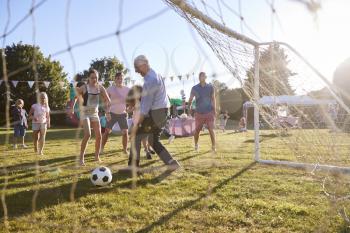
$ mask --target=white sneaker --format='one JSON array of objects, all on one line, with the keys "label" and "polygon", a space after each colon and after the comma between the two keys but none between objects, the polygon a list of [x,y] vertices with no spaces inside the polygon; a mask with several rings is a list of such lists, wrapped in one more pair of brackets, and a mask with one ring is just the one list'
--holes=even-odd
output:
[{"label": "white sneaker", "polygon": [[200,145],[196,144],[194,149],[195,149],[196,152],[199,152],[199,146]]},{"label": "white sneaker", "polygon": [[168,140],[168,142],[169,144],[173,142],[175,138],[175,136],[173,135],[171,135]]},{"label": "white sneaker", "polygon": [[13,149],[17,149],[17,145],[15,143],[13,146]]},{"label": "white sneaker", "polygon": [[24,144],[23,143],[22,148],[28,148],[28,146]]}]

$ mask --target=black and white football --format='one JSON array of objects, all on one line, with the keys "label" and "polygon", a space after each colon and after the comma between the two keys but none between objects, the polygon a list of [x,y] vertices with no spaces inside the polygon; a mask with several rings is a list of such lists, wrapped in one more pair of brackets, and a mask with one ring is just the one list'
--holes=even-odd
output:
[{"label": "black and white football", "polygon": [[99,167],[95,169],[94,169],[91,174],[91,182],[96,186],[105,186],[112,182],[112,174],[110,169],[106,167]]}]

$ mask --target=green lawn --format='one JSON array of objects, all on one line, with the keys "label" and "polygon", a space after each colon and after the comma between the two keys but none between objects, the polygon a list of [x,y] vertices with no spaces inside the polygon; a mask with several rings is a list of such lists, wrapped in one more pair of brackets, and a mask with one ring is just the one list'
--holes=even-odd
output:
[{"label": "green lawn", "polygon": [[[32,144],[28,142],[31,148],[14,150],[2,143],[1,167],[7,166],[7,177],[3,168],[0,174],[0,188],[7,209],[8,221],[4,221],[4,204],[0,210],[0,232],[238,232],[350,232],[343,219],[338,212],[343,209],[347,211],[350,206],[347,200],[333,201],[324,193],[322,185],[325,178],[325,189],[339,198],[349,192],[348,176],[334,176],[319,172],[314,173],[282,167],[261,165],[253,162],[253,132],[242,134],[234,134],[230,131],[225,133],[218,132],[218,153],[214,156],[209,150],[209,136],[205,133],[200,139],[200,153],[194,153],[191,138],[179,138],[166,147],[182,165],[182,169],[169,174],[156,156],[153,160],[143,159],[141,163],[145,173],[136,178],[136,188],[132,188],[133,179],[129,174],[118,171],[127,165],[127,156],[121,153],[121,137],[113,136],[107,145],[106,154],[102,156],[103,164],[111,168],[113,175],[113,181],[110,186],[102,188],[93,187],[89,179],[90,171],[98,165],[93,160],[93,144],[88,145],[87,167],[75,167],[80,142],[76,130],[66,129],[49,129],[44,157],[37,157],[32,151]],[[329,162],[346,166],[350,164],[348,156],[350,144],[350,137],[346,135],[331,135],[325,131],[291,131],[289,136],[279,137],[272,131],[262,131],[261,142],[262,157],[268,159]],[[5,142],[5,131],[0,131],[0,142]],[[26,140],[30,141],[31,136],[29,132]],[[5,188],[6,177],[8,182]]]}]

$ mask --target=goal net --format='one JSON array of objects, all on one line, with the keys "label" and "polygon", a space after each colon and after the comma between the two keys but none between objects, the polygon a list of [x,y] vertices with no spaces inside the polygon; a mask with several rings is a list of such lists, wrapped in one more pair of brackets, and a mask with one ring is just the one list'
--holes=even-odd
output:
[{"label": "goal net", "polygon": [[[72,11],[74,1],[67,1],[64,10],[64,42],[46,57],[39,50],[39,37],[43,35],[38,22],[42,16],[36,12],[50,0],[33,1],[28,12],[18,21],[11,19],[14,7],[9,1],[5,4],[8,18],[0,37],[2,41],[0,71],[1,104],[4,110],[1,114],[3,147],[0,163],[1,194],[0,229],[23,231],[39,228],[51,230],[96,232],[103,228],[115,230],[115,224],[121,224],[121,231],[129,230],[130,226],[144,227],[144,216],[131,208],[147,205],[148,216],[158,216],[174,202],[164,199],[163,203],[143,201],[144,195],[155,196],[155,188],[174,191],[171,195],[181,195],[180,207],[171,214],[166,214],[139,232],[150,231],[177,215],[185,208],[193,206],[197,201],[210,201],[209,196],[256,164],[282,165],[305,169],[310,174],[321,181],[323,191],[346,222],[350,225],[344,206],[349,198],[349,177],[343,174],[350,172],[349,154],[350,150],[350,110],[332,83],[290,45],[282,42],[263,42],[251,26],[242,11],[241,0],[236,1],[238,8],[223,0],[212,1],[196,0],[163,0],[167,5],[160,10],[130,23],[124,17],[129,14],[134,17],[134,11],[123,13],[129,1],[117,1],[117,27],[108,27],[108,32],[91,29],[85,40],[74,40],[74,31],[80,33],[81,22],[72,22],[71,15],[86,12],[76,5],[77,12]],[[90,171],[99,165],[93,161],[94,152],[93,143],[87,148],[87,167],[78,167],[81,142],[84,133],[78,118],[69,118],[69,124],[61,128],[49,129],[47,146],[48,156],[37,156],[31,148],[19,151],[11,148],[12,130],[10,112],[15,100],[22,97],[27,104],[40,101],[40,91],[46,91],[49,96],[52,123],[72,116],[67,114],[76,96],[75,88],[86,74],[77,69],[77,61],[82,59],[82,48],[90,53],[99,49],[109,55],[105,49],[108,45],[99,44],[111,39],[120,54],[119,59],[96,59],[91,62],[102,69],[100,84],[106,87],[113,85],[115,70],[105,68],[119,62],[127,74],[134,75],[132,63],[135,56],[140,52],[138,46],[132,53],[130,47],[134,46],[133,41],[122,40],[123,36],[133,30],[141,32],[134,38],[145,36],[148,28],[144,24],[170,12],[170,8],[183,17],[207,44],[224,68],[225,79],[221,75],[222,70],[211,70],[207,81],[231,90],[226,93],[216,88],[217,106],[225,106],[218,113],[233,106],[239,121],[228,119],[231,130],[224,134],[216,130],[218,156],[212,156],[211,151],[195,153],[191,138],[181,138],[166,146],[185,169],[175,177],[182,182],[183,187],[172,181],[167,182],[170,188],[154,185],[165,180],[169,174],[162,171],[165,167],[159,160],[142,162],[143,176],[138,176],[134,170],[132,176],[118,173],[127,166],[127,157],[121,155],[122,137],[112,137],[102,157],[103,164],[115,171],[116,180],[108,189],[96,189],[90,184]],[[183,98],[175,108],[186,112],[186,97],[191,87],[197,82],[196,75],[203,69],[197,69],[203,61],[199,58],[192,70],[177,73],[175,64],[168,64],[170,60],[175,63],[177,51],[168,56],[165,51],[165,70],[171,65],[174,72],[163,74],[166,89],[175,89]],[[271,35],[275,27],[281,27],[278,13],[274,6],[274,0],[266,0],[262,15],[271,17]],[[24,45],[20,41],[15,46],[15,32],[25,35],[29,31],[21,31],[27,24],[31,21],[32,45]],[[317,19],[318,1],[294,0],[308,9]],[[113,7],[103,3],[98,3],[106,7],[100,12],[91,11],[88,15],[94,20]],[[65,60],[73,67],[70,79],[58,59]],[[238,168],[239,172],[216,185],[228,169],[232,170]],[[85,217],[90,213],[102,216],[99,220],[108,219],[101,223]],[[202,181],[208,187],[192,187],[188,180]],[[139,82],[133,77],[127,77],[124,83],[130,87]],[[140,187],[141,191],[138,195],[122,189]],[[20,50],[20,63],[14,55],[13,46]],[[165,50],[157,48],[159,55],[152,63],[161,63],[159,54]],[[242,150],[247,158],[237,164]],[[198,199],[192,201],[193,192],[204,191],[198,194]],[[67,226],[59,221],[68,217]],[[211,143],[207,135],[200,140]],[[42,41],[52,43],[52,38],[48,37]],[[91,10],[91,4],[80,1]],[[186,53],[180,58],[185,60],[190,51]],[[17,221],[25,223],[16,228]],[[216,211],[216,204],[209,208]],[[130,4],[130,9],[134,10],[134,5]],[[211,146],[203,145],[207,150]],[[111,209],[116,213],[110,214]],[[232,84],[236,85],[233,91]]]},{"label": "goal net", "polygon": [[[228,12],[236,16],[242,26],[246,24],[244,17],[239,12],[235,12],[223,1],[218,1],[214,7],[203,1],[191,1],[167,0],[165,1],[180,15],[189,22],[207,43],[219,59],[232,74],[231,78],[240,81],[245,98],[242,109],[242,115],[245,119],[246,123],[245,127],[255,130],[254,145],[253,155],[256,162],[266,164],[283,165],[305,169],[312,174],[323,174],[323,188],[333,185],[332,194],[327,194],[335,200],[346,199],[348,178],[329,175],[336,173],[349,173],[350,162],[349,157],[350,148],[348,131],[349,127],[349,109],[340,96],[333,84],[314,67],[297,51],[290,45],[280,42],[258,42],[242,34],[230,29],[234,25],[230,24],[231,20],[223,12]],[[247,26],[246,34],[252,34]],[[239,129],[240,125],[237,132],[246,131]],[[333,181],[337,179],[340,183]]]},{"label": "goal net", "polygon": [[[230,29],[225,23],[221,14],[217,13],[213,8],[202,2],[197,5],[192,1],[166,1],[171,6],[194,27],[215,53],[220,60],[232,74],[232,78],[239,81],[248,100],[243,105],[242,117],[246,118],[247,124],[254,123],[256,132],[256,160],[283,160],[314,164],[315,169],[320,165],[326,164],[347,167],[347,152],[337,150],[347,139],[345,132],[348,124],[347,119],[349,109],[338,95],[330,82],[323,76],[294,49],[289,44],[276,42],[266,43],[259,43]],[[269,154],[268,139],[281,140],[281,154]],[[222,23],[208,16],[210,10],[217,16]],[[257,112],[253,113],[249,109],[254,107]],[[206,14],[201,11],[201,7],[205,10]]]}]

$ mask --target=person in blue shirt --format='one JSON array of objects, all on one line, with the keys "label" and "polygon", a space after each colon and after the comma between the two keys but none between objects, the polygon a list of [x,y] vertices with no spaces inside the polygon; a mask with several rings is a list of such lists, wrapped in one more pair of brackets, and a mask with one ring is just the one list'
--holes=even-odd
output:
[{"label": "person in blue shirt", "polygon": [[200,132],[205,124],[208,128],[212,144],[212,150],[215,154],[216,150],[215,143],[215,134],[214,130],[216,111],[216,105],[215,92],[214,87],[210,84],[206,83],[206,76],[205,72],[199,72],[199,84],[193,86],[191,92],[189,100],[190,112],[192,116],[192,102],[194,97],[196,101],[195,123],[196,127],[194,135],[195,149],[198,153],[199,148],[198,143]]},{"label": "person in blue shirt", "polygon": [[128,165],[134,167],[134,165],[139,166],[140,157],[141,141],[143,137],[148,136],[151,143],[151,145],[156,153],[165,164],[168,165],[169,170],[175,170],[180,167],[179,163],[174,159],[172,157],[165,147],[160,143],[160,135],[166,123],[168,113],[168,109],[170,105],[164,83],[162,77],[156,73],[153,69],[151,69],[147,58],[143,55],[140,55],[135,58],[134,63],[135,71],[141,75],[144,79],[144,84],[142,90],[140,109],[140,117],[137,124],[133,126],[131,133],[131,147]]},{"label": "person in blue shirt", "polygon": [[24,101],[21,99],[17,99],[14,106],[12,106],[12,114],[11,112],[14,130],[14,142],[13,146],[15,150],[17,147],[17,139],[20,139],[22,148],[27,148],[27,145],[25,145],[24,140],[25,134],[28,127],[27,119],[28,115],[26,111],[23,107],[24,107]]}]

